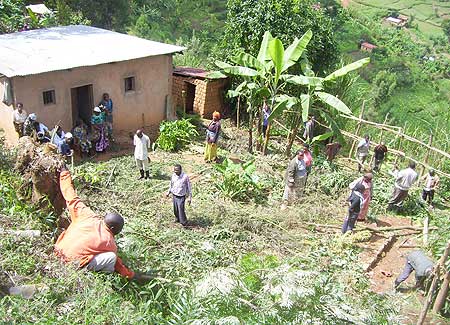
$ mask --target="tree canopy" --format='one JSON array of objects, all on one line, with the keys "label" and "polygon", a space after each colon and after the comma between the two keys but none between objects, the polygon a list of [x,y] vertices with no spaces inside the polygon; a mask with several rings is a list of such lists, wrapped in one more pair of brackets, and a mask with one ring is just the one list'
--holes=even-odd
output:
[{"label": "tree canopy", "polygon": [[229,0],[225,33],[219,48],[219,55],[223,58],[233,56],[240,50],[256,56],[262,38],[265,31],[270,31],[276,37],[286,44],[292,43],[295,38],[299,37],[309,30],[313,31],[314,35],[308,48],[308,55],[315,71],[323,72],[332,67],[338,56],[338,49],[333,34],[334,24],[327,12],[327,8],[319,8],[316,1],[308,0]]}]

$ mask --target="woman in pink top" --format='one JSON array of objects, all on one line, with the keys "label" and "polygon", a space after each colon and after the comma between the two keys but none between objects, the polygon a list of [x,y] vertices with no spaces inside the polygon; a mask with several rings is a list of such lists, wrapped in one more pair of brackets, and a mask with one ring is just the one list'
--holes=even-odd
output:
[{"label": "woman in pink top", "polygon": [[303,145],[304,157],[303,159],[305,163],[307,172],[309,174],[311,170],[313,158],[312,157],[311,151],[310,153],[309,149],[309,145],[305,143]]},{"label": "woman in pink top", "polygon": [[358,221],[362,221],[366,220],[366,217],[368,212],[369,206],[372,196],[373,185],[372,182],[373,174],[371,173],[366,173],[365,175],[359,178],[352,182],[349,186],[349,188],[353,190],[357,184],[361,184],[363,185],[365,189],[363,193],[363,199],[364,197],[363,205],[361,209],[357,219]]}]

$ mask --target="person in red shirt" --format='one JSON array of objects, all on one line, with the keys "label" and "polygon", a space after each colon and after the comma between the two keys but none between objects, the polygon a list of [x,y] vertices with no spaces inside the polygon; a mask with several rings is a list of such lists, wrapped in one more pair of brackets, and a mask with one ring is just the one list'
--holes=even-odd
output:
[{"label": "person in red shirt", "polygon": [[89,270],[110,273],[115,271],[127,278],[143,282],[149,279],[146,275],[134,272],[127,268],[122,261],[117,255],[117,246],[113,237],[120,233],[123,227],[124,223],[123,217],[116,213],[107,213],[103,219],[83,203],[76,193],[72,183],[71,175],[65,166],[61,169],[60,178],[60,188],[67,205],[70,215],[72,221],[68,228],[60,235],[55,245],[55,253],[62,258],[63,262],[77,262],[81,268],[85,267]]}]

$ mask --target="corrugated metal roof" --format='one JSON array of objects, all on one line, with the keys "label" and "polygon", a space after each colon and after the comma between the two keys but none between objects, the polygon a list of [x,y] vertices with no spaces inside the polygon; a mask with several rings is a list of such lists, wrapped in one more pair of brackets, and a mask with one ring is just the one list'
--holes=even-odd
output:
[{"label": "corrugated metal roof", "polygon": [[147,57],[174,53],[184,51],[184,47],[177,46],[151,41],[128,35],[88,26],[74,25],[68,26],[34,30],[0,35],[0,73],[8,77],[22,76],[85,66],[92,66],[100,64],[123,61]]},{"label": "corrugated metal roof", "polygon": [[173,73],[173,74],[183,76],[191,77],[195,78],[204,79],[208,78],[209,71],[200,68],[186,67],[179,66],[174,68]]}]

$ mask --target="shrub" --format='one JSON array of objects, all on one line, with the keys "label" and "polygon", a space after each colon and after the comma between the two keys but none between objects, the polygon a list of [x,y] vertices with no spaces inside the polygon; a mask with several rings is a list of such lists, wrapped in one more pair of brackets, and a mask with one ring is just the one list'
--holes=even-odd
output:
[{"label": "shrub", "polygon": [[174,121],[163,121],[160,125],[160,134],[156,142],[159,147],[165,151],[176,151],[182,149],[186,144],[190,143],[195,136],[198,136],[195,126],[190,122],[190,119],[182,119]]},{"label": "shrub", "polygon": [[214,167],[220,174],[219,178],[217,178],[215,183],[218,189],[227,197],[233,200],[242,201],[247,201],[253,198],[257,200],[262,197],[263,186],[258,177],[255,173],[256,169],[254,160],[241,164],[236,164],[228,158],[223,163],[214,165]]}]

